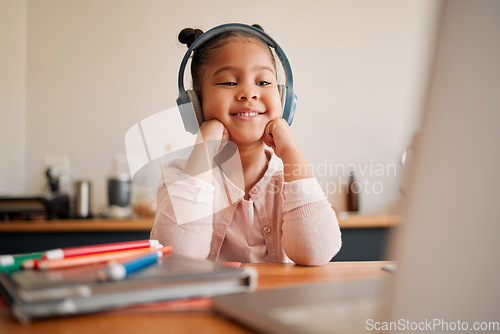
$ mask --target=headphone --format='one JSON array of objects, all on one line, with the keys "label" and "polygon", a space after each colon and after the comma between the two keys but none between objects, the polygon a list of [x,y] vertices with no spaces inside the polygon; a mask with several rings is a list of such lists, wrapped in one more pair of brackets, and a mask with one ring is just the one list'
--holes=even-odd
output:
[{"label": "headphone", "polygon": [[268,46],[274,49],[284,69],[286,81],[286,85],[278,85],[278,87],[283,107],[282,116],[290,126],[292,123],[295,111],[297,97],[293,92],[293,78],[291,68],[288,60],[285,54],[281,48],[271,37],[261,30],[255,27],[249,25],[234,23],[229,24],[224,24],[211,29],[197,38],[189,48],[184,56],[179,69],[178,82],[179,96],[176,101],[179,108],[186,131],[196,134],[204,120],[203,112],[197,95],[194,90],[186,90],[184,87],[184,74],[187,63],[194,50],[212,38],[225,32],[232,31],[240,31],[248,33],[266,42]]}]

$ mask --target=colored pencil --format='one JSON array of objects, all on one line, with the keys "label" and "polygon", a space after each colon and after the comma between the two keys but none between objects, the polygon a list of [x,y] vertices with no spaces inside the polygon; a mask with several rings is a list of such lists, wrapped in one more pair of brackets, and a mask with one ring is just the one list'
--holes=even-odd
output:
[{"label": "colored pencil", "polygon": [[[157,251],[158,247],[152,247],[148,248],[134,249],[102,253],[84,255],[72,257],[64,259],[48,260],[40,260],[34,261],[34,268],[45,270],[57,269],[105,262],[118,259],[129,258],[134,256],[141,255]],[[23,268],[30,268],[29,263],[24,263]]]},{"label": "colored pencil", "polygon": [[123,260],[119,262],[115,261],[111,261],[108,267],[102,271],[98,273],[97,278],[102,281],[116,281],[124,279],[128,275],[143,269],[155,263],[167,253],[172,252],[172,246],[165,246],[157,251],[149,254],[143,255],[138,256],[131,259]]},{"label": "colored pencil", "polygon": [[122,263],[115,262],[101,272],[102,276],[98,277],[102,280],[115,281],[124,279],[127,276],[131,274],[149,266],[157,262],[157,260],[163,256],[163,252],[157,251],[156,252],[144,255]]},{"label": "colored pencil", "polygon": [[0,272],[11,272],[16,271],[22,268],[22,262],[18,262],[20,263],[15,263],[11,265],[1,266],[0,267]]},{"label": "colored pencil", "polygon": [[239,268],[241,266],[241,262],[221,262],[219,263],[230,267],[236,268]]},{"label": "colored pencil", "polygon": [[166,246],[160,247],[158,250],[164,255],[168,253],[172,252],[173,248],[173,246],[172,245],[168,245]]},{"label": "colored pencil", "polygon": [[51,260],[61,259],[78,256],[93,254],[116,251],[135,249],[146,248],[153,247],[159,244],[158,240],[140,240],[138,241],[122,242],[105,244],[91,245],[86,246],[55,249],[46,251],[43,257],[44,259]]},{"label": "colored pencil", "polygon": [[0,255],[0,271],[2,271],[2,268],[11,267],[30,259],[39,259],[43,256],[43,252],[36,252],[36,253],[14,254],[10,255],[8,254],[4,255]]}]

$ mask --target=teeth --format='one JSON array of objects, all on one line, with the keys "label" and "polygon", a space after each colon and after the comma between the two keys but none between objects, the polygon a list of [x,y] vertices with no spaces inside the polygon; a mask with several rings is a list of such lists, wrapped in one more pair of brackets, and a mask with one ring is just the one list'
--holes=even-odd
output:
[{"label": "teeth", "polygon": [[238,113],[235,115],[239,116],[243,116],[247,117],[252,116],[257,116],[258,114],[258,112],[246,112],[242,113]]}]

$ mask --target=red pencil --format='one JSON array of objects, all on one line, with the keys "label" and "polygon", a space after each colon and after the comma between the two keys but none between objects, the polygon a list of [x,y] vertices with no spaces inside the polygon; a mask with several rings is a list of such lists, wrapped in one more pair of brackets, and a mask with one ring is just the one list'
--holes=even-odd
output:
[{"label": "red pencil", "polygon": [[49,260],[41,260],[35,261],[35,268],[45,270],[58,269],[71,267],[105,262],[123,259],[125,260],[144,255],[149,253],[161,251],[164,254],[171,251],[171,246],[158,249],[155,247],[139,249],[125,250],[116,251],[101,253],[90,254],[63,259]]},{"label": "red pencil", "polygon": [[45,259],[52,260],[85,255],[124,250],[137,249],[144,248],[155,247],[159,244],[158,240],[140,240],[138,241],[122,242],[105,244],[91,245],[79,247],[74,247],[59,249],[55,249],[46,251],[43,257]]}]

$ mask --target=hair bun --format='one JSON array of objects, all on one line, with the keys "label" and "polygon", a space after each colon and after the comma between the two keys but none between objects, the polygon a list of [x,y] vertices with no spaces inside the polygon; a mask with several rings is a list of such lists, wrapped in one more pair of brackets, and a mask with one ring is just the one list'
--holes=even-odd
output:
[{"label": "hair bun", "polygon": [[193,44],[196,39],[203,34],[203,31],[199,29],[187,28],[185,28],[179,33],[178,38],[179,42],[183,44],[186,44],[188,48],[189,47]]},{"label": "hair bun", "polygon": [[264,30],[262,26],[258,24],[253,24],[252,26],[258,29],[259,29],[264,32]]}]

